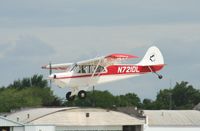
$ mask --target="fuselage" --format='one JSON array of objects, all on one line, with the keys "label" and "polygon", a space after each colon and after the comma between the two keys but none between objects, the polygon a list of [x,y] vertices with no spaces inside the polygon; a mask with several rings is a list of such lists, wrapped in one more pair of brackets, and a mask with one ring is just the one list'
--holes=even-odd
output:
[{"label": "fuselage", "polygon": [[82,67],[79,67],[79,69],[75,69],[71,71],[60,73],[55,73],[50,76],[51,79],[60,87],[86,87],[110,82],[120,80],[137,76],[151,72],[156,72],[162,69],[164,65],[160,65],[144,66],[128,64],[124,64],[122,65],[113,65],[106,67],[102,67],[94,71],[94,67],[93,69],[92,65],[85,65],[84,70],[85,68],[84,72]]}]

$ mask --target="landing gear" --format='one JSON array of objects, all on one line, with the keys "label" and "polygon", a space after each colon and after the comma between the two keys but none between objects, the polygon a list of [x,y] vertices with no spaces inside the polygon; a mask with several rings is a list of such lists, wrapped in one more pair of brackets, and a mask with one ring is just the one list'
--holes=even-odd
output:
[{"label": "landing gear", "polygon": [[75,98],[75,96],[71,96],[71,92],[67,92],[69,93],[66,93],[66,99],[69,101],[73,101]]},{"label": "landing gear", "polygon": [[[154,70],[154,69],[149,66],[148,65],[149,70],[153,73],[158,76],[159,79],[162,79],[163,77],[163,76],[159,74],[155,71]],[[151,61],[151,56],[150,59]]]},{"label": "landing gear", "polygon": [[79,91],[78,96],[80,99],[85,99],[86,97],[86,92],[84,90],[80,90],[82,91]]},{"label": "landing gear", "polygon": [[155,72],[154,73],[159,77],[157,78],[162,79],[163,77],[163,76]]},{"label": "landing gear", "polygon": [[[78,97],[81,99],[85,99],[87,95],[86,92],[87,91],[82,90],[78,92]],[[66,94],[66,99],[69,101],[73,101],[74,100],[76,96],[75,95],[71,96],[71,93],[73,92],[69,92],[67,93]]]},{"label": "landing gear", "polygon": [[158,75],[158,78],[161,79],[164,77],[162,75]]}]

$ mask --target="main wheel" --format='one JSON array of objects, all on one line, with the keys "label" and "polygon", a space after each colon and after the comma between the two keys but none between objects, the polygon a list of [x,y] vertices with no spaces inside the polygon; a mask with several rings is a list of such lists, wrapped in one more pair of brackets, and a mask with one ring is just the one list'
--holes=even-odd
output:
[{"label": "main wheel", "polygon": [[87,94],[86,95],[86,91],[82,90],[80,92],[79,90],[78,97],[81,99],[85,99]]},{"label": "main wheel", "polygon": [[69,101],[73,101],[75,98],[75,96],[71,96],[71,92],[67,92],[69,93],[66,93],[66,99]]}]

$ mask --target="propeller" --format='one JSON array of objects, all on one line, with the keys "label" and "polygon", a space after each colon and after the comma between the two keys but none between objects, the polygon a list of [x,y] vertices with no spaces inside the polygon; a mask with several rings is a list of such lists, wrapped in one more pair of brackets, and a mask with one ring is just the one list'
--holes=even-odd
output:
[{"label": "propeller", "polygon": [[[48,65],[46,65],[42,66],[42,69],[49,69],[49,76],[51,76],[52,72],[52,67],[51,60]],[[51,88],[52,81],[53,80],[49,79],[50,86]]]},{"label": "propeller", "polygon": [[53,74],[52,73],[52,65],[50,60],[49,65],[49,75]]},{"label": "propeller", "polygon": [[[52,73],[52,65],[50,60],[49,65],[49,75],[53,74]],[[50,87],[52,87],[52,80],[50,78],[49,82],[50,80]]]}]

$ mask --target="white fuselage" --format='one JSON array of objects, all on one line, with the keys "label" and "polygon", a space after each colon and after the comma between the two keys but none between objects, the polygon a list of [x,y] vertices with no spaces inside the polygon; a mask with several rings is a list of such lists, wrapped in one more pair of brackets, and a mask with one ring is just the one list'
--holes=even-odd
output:
[{"label": "white fuselage", "polygon": [[[106,83],[123,79],[129,78],[151,72],[152,71],[148,69],[150,68],[145,66],[131,65],[113,65],[106,68],[107,69],[102,69],[102,71],[94,74],[92,73],[86,73],[88,72],[81,73],[76,71],[72,71],[61,73],[56,73],[51,75],[50,78],[52,78],[55,83],[60,87],[83,87],[94,86],[94,85]],[[159,65],[159,68],[162,68],[163,65]]]}]

